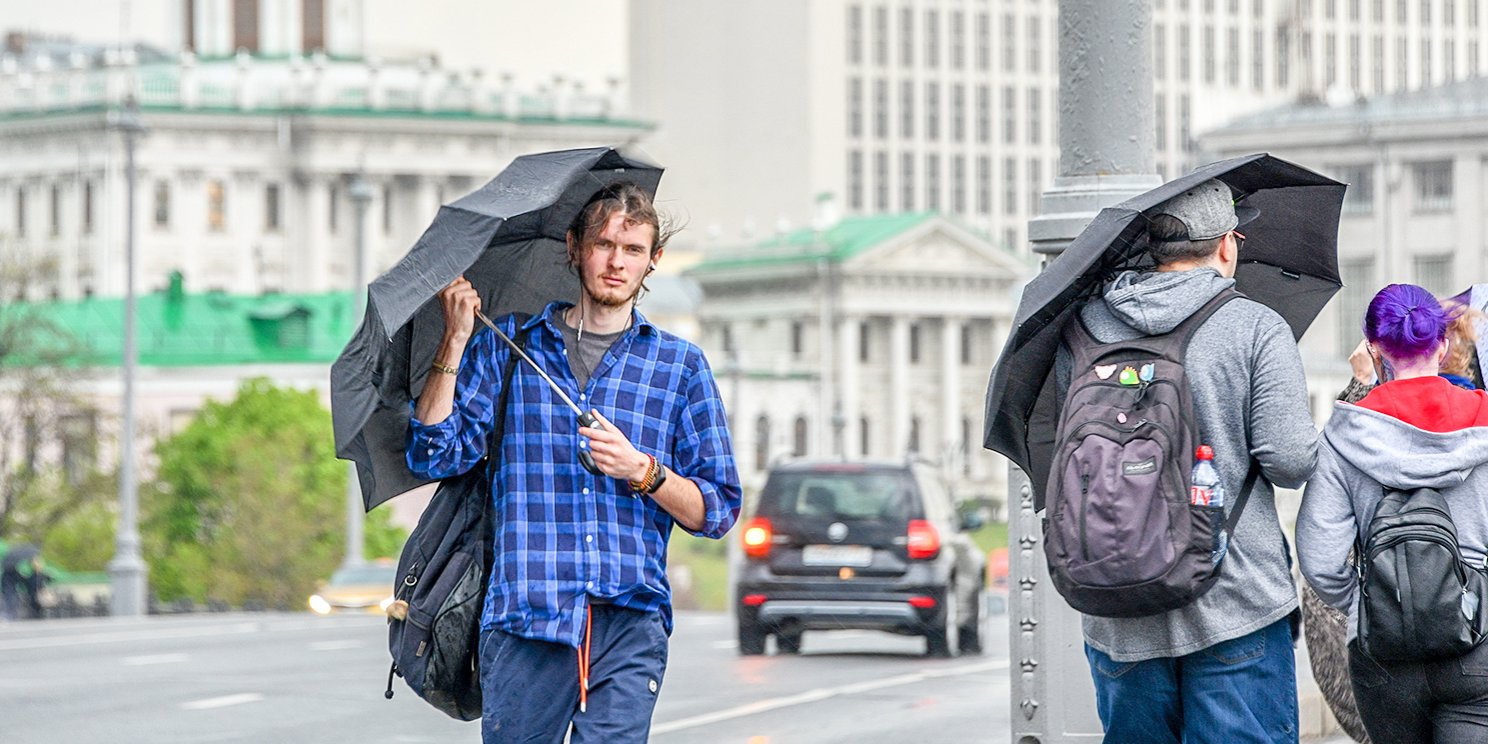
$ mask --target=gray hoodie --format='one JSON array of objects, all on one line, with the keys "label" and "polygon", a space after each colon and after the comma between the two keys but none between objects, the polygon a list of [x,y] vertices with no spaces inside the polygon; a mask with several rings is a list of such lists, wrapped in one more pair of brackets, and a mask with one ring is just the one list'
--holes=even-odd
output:
[{"label": "gray hoodie", "polygon": [[1357,579],[1348,560],[1357,535],[1360,540],[1387,488],[1406,490],[1428,486],[1441,492],[1453,517],[1463,558],[1473,565],[1482,565],[1488,548],[1488,467],[1488,426],[1474,426],[1444,433],[1426,431],[1389,415],[1348,403],[1338,403],[1323,432],[1316,473],[1307,485],[1298,518],[1296,534],[1302,573],[1325,602],[1349,613],[1348,638],[1353,641],[1357,633]]},{"label": "gray hoodie", "polygon": [[[1311,474],[1316,458],[1317,433],[1309,413],[1306,384],[1298,348],[1286,322],[1272,310],[1247,298],[1227,302],[1196,331],[1185,358],[1202,437],[1216,452],[1215,461],[1231,505],[1235,503],[1253,457],[1265,478],[1258,479],[1233,535],[1221,575],[1212,588],[1192,604],[1166,613],[1138,618],[1083,617],[1085,641],[1119,662],[1182,656],[1259,630],[1289,615],[1298,605],[1285,539],[1279,523],[1272,486],[1299,487]],[[1106,288],[1103,301],[1089,302],[1082,310],[1082,319],[1099,340],[1107,342],[1169,332],[1232,282],[1210,268],[1182,272],[1122,273]],[[1061,348],[1055,362],[1060,390],[1068,389],[1072,362],[1068,349]]]}]

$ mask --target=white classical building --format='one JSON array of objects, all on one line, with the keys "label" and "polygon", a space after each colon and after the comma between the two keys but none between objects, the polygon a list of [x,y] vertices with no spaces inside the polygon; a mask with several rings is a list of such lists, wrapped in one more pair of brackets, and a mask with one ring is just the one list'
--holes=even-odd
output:
[{"label": "white classical building", "polygon": [[1264,150],[1314,168],[1349,184],[1339,231],[1340,274],[1345,285],[1304,337],[1302,347],[1314,393],[1314,410],[1320,414],[1349,376],[1347,357],[1362,337],[1362,317],[1369,301],[1383,285],[1395,282],[1418,283],[1440,296],[1456,295],[1474,283],[1488,282],[1488,113],[1488,79],[1478,78],[1433,88],[1331,105],[1318,102],[1285,106],[1243,118],[1202,138],[1203,149],[1219,157]]},{"label": "white classical building", "polygon": [[759,486],[769,464],[785,457],[922,458],[939,465],[960,497],[1000,501],[1007,467],[980,446],[987,374],[1009,328],[1019,286],[1033,273],[1032,265],[947,218],[924,212],[848,218],[784,234],[758,243],[712,251],[686,274],[701,285],[706,299],[699,309],[703,345],[714,367],[730,417],[738,464],[746,486]]},{"label": "white classical building", "polygon": [[[818,194],[833,193],[850,214],[940,210],[1006,245],[1025,251],[1026,224],[1058,171],[1058,21],[1056,0],[763,0],[743,4],[729,0],[633,0],[630,16],[631,110],[659,124],[647,147],[657,158],[677,168],[678,205],[714,244],[733,244],[741,234],[767,235],[781,219],[805,225]],[[1478,0],[1152,0],[1157,170],[1169,179],[1197,165],[1194,136],[1236,116],[1306,97],[1372,95],[1433,85],[1480,75],[1488,32]]]},{"label": "white classical building", "polygon": [[[100,47],[12,38],[0,61],[0,256],[42,267],[24,291],[28,297],[119,296],[124,290],[123,254],[126,194],[123,137],[115,130],[126,97],[136,100],[147,134],[138,141],[135,204],[138,279],[142,291],[163,286],[171,270],[182,270],[188,287],[248,294],[264,292],[321,292],[352,287],[355,260],[353,184],[365,178],[367,267],[370,277],[406,252],[442,204],[479,187],[521,154],[578,147],[634,144],[650,126],[616,116],[613,96],[531,91],[445,70],[427,60],[418,64],[386,64],[324,55],[198,57],[190,52],[168,55],[138,47]],[[18,289],[6,286],[0,296],[14,297]]]}]

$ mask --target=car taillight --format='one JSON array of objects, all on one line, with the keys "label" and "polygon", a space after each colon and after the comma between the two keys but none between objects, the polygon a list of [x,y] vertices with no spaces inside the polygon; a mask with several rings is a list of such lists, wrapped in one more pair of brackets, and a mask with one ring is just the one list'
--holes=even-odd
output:
[{"label": "car taillight", "polygon": [[941,548],[941,541],[937,530],[931,523],[925,520],[910,520],[908,527],[908,535],[907,550],[909,558],[919,560],[936,558]]},{"label": "car taillight", "polygon": [[751,558],[764,558],[768,557],[773,536],[772,529],[769,521],[761,517],[756,517],[746,524],[742,534],[742,541],[745,554]]}]

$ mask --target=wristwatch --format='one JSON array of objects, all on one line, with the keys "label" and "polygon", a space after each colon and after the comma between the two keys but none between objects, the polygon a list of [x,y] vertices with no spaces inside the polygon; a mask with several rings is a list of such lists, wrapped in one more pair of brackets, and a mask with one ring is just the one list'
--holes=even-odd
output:
[{"label": "wristwatch", "polygon": [[657,464],[657,474],[654,480],[650,485],[650,488],[645,491],[648,495],[654,494],[661,488],[667,477],[667,468],[659,462]]}]

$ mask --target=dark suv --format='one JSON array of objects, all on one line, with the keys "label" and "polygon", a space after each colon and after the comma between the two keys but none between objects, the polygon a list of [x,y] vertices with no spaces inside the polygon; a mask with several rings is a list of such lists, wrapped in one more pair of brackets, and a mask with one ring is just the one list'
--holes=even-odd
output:
[{"label": "dark suv", "polygon": [[739,653],[749,656],[764,653],[766,636],[774,633],[780,653],[798,653],[805,630],[873,629],[927,637],[927,654],[941,657],[981,651],[979,627],[985,559],[964,531],[979,526],[975,517],[960,518],[949,495],[930,471],[916,465],[842,462],[799,462],[773,467],[751,517],[740,531],[745,559],[734,575]]}]

